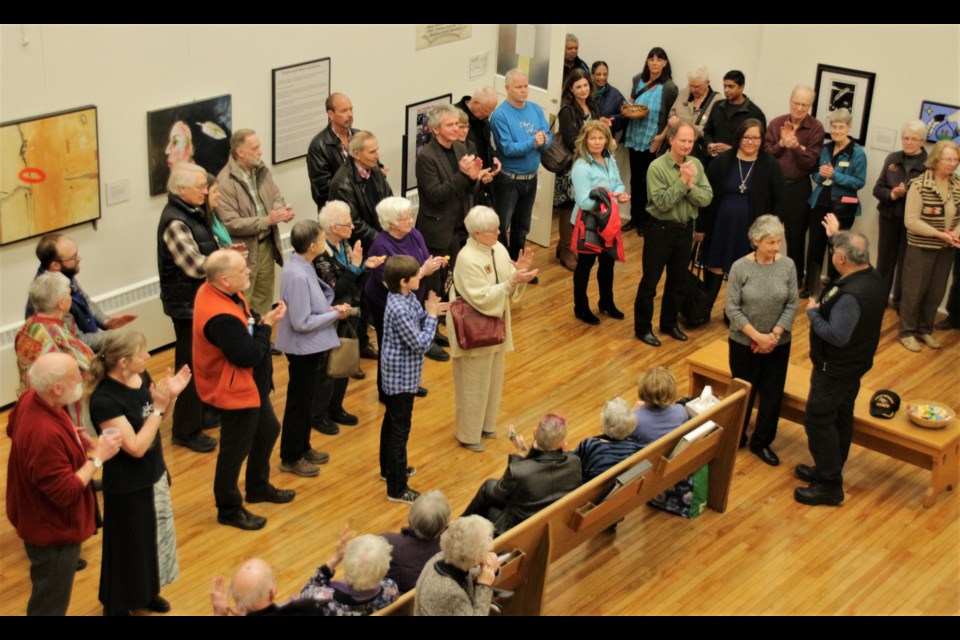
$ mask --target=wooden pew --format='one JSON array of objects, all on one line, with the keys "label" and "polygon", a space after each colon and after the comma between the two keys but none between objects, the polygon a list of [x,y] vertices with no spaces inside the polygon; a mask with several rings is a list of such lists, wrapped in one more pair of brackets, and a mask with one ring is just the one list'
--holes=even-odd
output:
[{"label": "wooden pew", "polygon": [[[734,379],[729,385],[729,393],[720,403],[703,414],[688,421],[609,470],[495,539],[494,548],[499,555],[510,554],[510,558],[503,563],[495,588],[513,591],[515,595],[501,603],[505,615],[540,615],[550,564],[619,521],[657,495],[709,462],[708,507],[722,513],[726,508],[739,439],[739,427],[743,422],[750,391],[749,383]],[[681,437],[711,419],[720,426],[719,430],[692,444],[673,460],[666,459]],[[615,484],[615,477],[648,460],[654,466],[603,501]],[[413,590],[374,615],[411,615],[413,610],[414,594]]]},{"label": "wooden pew", "polygon": [[[870,416],[869,405],[875,390],[861,388],[855,404],[853,442],[866,448],[931,471],[930,483],[924,495],[923,506],[928,508],[934,505],[940,493],[960,486],[960,421],[954,420],[942,429],[924,429],[912,424],[906,414],[905,405],[892,420]],[[727,341],[717,340],[687,357],[691,395],[698,395],[705,385],[711,385],[715,392],[723,393],[731,379],[729,366]],[[809,390],[810,368],[789,364],[781,415],[784,419],[803,424]]]}]

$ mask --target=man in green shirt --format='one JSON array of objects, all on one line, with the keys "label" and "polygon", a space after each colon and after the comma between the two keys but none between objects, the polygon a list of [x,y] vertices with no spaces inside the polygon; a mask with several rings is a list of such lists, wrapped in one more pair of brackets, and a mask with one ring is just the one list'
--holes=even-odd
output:
[{"label": "man in green shirt", "polygon": [[643,273],[638,289],[634,309],[635,334],[640,341],[657,348],[662,343],[651,330],[656,289],[666,267],[667,276],[660,314],[660,331],[684,342],[688,337],[679,329],[677,321],[679,305],[684,293],[684,272],[690,259],[694,223],[700,208],[708,205],[712,198],[712,190],[699,160],[691,155],[696,138],[696,131],[689,122],[681,121],[669,127],[668,136],[671,150],[651,163],[647,173],[648,211],[653,217],[645,235],[642,261]]}]

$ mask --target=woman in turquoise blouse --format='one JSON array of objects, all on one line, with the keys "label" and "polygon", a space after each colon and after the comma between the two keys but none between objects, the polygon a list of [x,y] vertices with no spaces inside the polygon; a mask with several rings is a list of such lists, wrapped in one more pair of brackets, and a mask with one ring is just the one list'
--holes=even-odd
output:
[{"label": "woman in turquoise blouse", "polygon": [[[593,213],[596,202],[589,194],[598,187],[609,191],[612,199],[624,204],[631,198],[625,191],[613,153],[617,147],[610,129],[601,119],[585,122],[575,143],[576,158],[571,173],[577,208],[573,211],[571,222],[576,225],[578,214],[584,220]],[[624,315],[613,303],[613,266],[616,255],[621,261],[623,254],[619,214],[612,212],[601,235],[604,239],[604,249],[595,254],[578,251],[577,265],[574,274],[574,314],[579,320],[592,325],[599,324],[599,318],[592,313],[587,295],[587,285],[594,262],[599,261],[597,276],[600,294],[599,309],[615,319],[623,319]]]}]

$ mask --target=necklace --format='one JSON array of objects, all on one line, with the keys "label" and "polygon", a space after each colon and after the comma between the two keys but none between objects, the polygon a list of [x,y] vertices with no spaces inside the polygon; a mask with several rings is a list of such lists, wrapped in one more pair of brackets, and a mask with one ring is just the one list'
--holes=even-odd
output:
[{"label": "necklace", "polygon": [[753,168],[755,164],[755,161],[750,161],[750,165],[745,177],[742,168],[742,161],[738,156],[738,167],[740,179],[739,190],[740,194],[745,194],[748,188],[747,186],[747,182],[749,179]]}]

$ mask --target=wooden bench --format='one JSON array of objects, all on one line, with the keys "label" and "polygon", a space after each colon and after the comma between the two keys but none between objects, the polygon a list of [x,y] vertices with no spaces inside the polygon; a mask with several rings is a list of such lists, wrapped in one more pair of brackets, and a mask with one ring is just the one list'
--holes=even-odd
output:
[{"label": "wooden bench", "polygon": [[[709,463],[708,507],[719,512],[725,511],[739,442],[739,427],[743,423],[751,385],[738,379],[729,383],[729,393],[720,403],[647,446],[642,450],[495,539],[494,548],[499,555],[509,554],[509,558],[502,564],[495,588],[513,591],[514,595],[501,603],[505,615],[540,615],[550,564],[618,522],[657,495],[703,466]],[[666,459],[681,438],[708,420],[713,420],[721,428],[693,443],[672,460]],[[413,611],[414,593],[412,590],[375,615],[410,615]],[[645,462],[651,463],[652,467],[605,500],[619,475]]]},{"label": "wooden bench", "polygon": [[[904,406],[892,420],[870,416],[869,405],[875,390],[861,388],[855,404],[853,443],[931,471],[930,483],[924,495],[923,506],[928,508],[934,505],[940,493],[960,486],[960,421],[955,419],[946,427],[939,429],[927,429],[916,426],[908,419]],[[722,394],[730,382],[728,342],[718,339],[687,357],[691,395],[698,395],[705,385],[712,385],[715,391]],[[809,390],[810,368],[789,364],[780,416],[788,420],[803,424]]]}]

